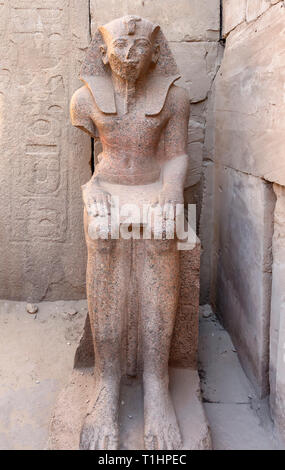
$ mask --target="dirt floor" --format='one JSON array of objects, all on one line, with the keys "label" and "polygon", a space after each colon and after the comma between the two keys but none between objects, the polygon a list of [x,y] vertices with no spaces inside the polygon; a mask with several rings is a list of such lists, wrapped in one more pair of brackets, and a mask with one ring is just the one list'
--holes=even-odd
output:
[{"label": "dirt floor", "polygon": [[[25,303],[17,302],[0,301],[0,325],[2,338],[0,348],[0,449],[46,449],[50,417],[59,391],[67,381],[72,369],[75,350],[82,331],[87,310],[87,302],[83,301],[42,302],[36,315],[27,313]],[[266,401],[258,401],[242,370],[235,351],[228,335],[212,314],[206,319],[201,314],[200,341],[200,371],[205,409],[211,427],[214,449],[275,449],[282,448],[275,437]]]}]

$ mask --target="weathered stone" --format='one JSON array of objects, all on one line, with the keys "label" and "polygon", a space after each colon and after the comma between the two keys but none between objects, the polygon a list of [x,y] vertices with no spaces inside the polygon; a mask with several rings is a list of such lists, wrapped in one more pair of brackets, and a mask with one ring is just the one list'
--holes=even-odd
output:
[{"label": "weathered stone", "polygon": [[170,44],[171,49],[176,59],[182,78],[188,89],[191,102],[198,102],[206,99],[214,77],[215,77],[219,63],[219,45],[216,43],[199,42],[191,43],[180,43],[175,42]]},{"label": "weathered stone", "polygon": [[201,213],[199,223],[199,236],[201,240],[201,262],[200,275],[201,281],[200,298],[200,302],[204,303],[208,301],[210,296],[211,272],[212,255],[213,245],[213,235],[214,213],[214,164],[209,161],[204,161],[202,168],[202,202]]},{"label": "weathered stone", "polygon": [[198,339],[199,317],[199,302],[200,280],[200,255],[201,249],[200,242],[197,238],[194,248],[190,250],[180,250],[180,292],[178,309],[177,310],[173,336],[170,353],[170,365],[178,367],[189,367],[195,369],[197,368]]},{"label": "weathered stone", "polygon": [[202,143],[204,142],[205,130],[204,126],[200,123],[194,120],[190,119],[189,125],[188,136],[188,143],[191,144],[197,142]]},{"label": "weathered stone", "polygon": [[275,200],[271,185],[257,178],[220,165],[217,178],[214,255],[214,271],[213,278],[215,295],[212,299],[216,309],[226,328],[230,333],[244,368],[260,396],[264,396],[268,391],[268,360],[270,299],[271,289],[271,258],[272,222]]},{"label": "weathered stone", "polygon": [[82,52],[88,45],[88,0],[79,3],[75,0],[68,3],[61,0],[47,0],[44,5],[38,0],[15,0],[1,5],[0,22],[1,53],[0,90],[1,125],[0,192],[0,243],[0,298],[37,300],[41,299],[84,298],[85,272],[85,249],[81,219],[82,205],[80,198],[80,185],[90,177],[89,159],[91,155],[90,138],[81,134],[70,125],[68,106],[71,94],[80,83],[77,79]]},{"label": "weathered stone", "polygon": [[[247,0],[246,16],[246,20],[249,22],[254,20],[263,13],[272,5],[273,1],[271,0]],[[273,2],[277,4],[277,1]]]},{"label": "weathered stone", "polygon": [[199,221],[199,235],[202,247],[201,254],[201,268],[200,272],[201,280],[200,299],[201,303],[205,303],[209,301],[210,296],[211,274],[211,270],[213,243],[214,211],[214,166],[213,162],[215,158],[215,116],[214,112],[215,96],[215,89],[214,83],[208,95],[206,117],[207,122],[204,145],[204,150],[202,172],[202,177],[201,181],[202,185],[202,200],[201,215]]},{"label": "weathered stone", "polygon": [[200,310],[200,312],[203,318],[208,318],[212,316],[213,314],[213,312],[211,306],[208,304],[204,304],[206,305],[201,305]]},{"label": "weathered stone", "polygon": [[188,145],[189,161],[188,170],[185,182],[185,188],[193,186],[200,181],[202,171],[203,149],[203,143],[195,142]]},{"label": "weathered stone", "polygon": [[285,83],[285,57],[282,53],[284,46],[285,22],[285,9],[282,2],[273,6],[254,22],[249,24],[245,24],[230,34],[227,40],[224,58],[216,79],[216,145],[221,163],[225,165],[279,184],[285,184],[284,144],[285,112],[284,100],[279,98]]},{"label": "weathered stone", "polygon": [[31,314],[36,314],[38,311],[38,306],[35,304],[30,304],[30,303],[26,305],[26,311]]},{"label": "weathered stone", "polygon": [[[50,450],[77,450],[79,446],[79,437],[81,424],[88,409],[88,403],[93,400],[94,390],[94,379],[92,375],[92,369],[74,370],[69,383],[60,393],[57,404],[52,416],[50,437],[48,446]],[[181,428],[184,444],[182,449],[195,450],[211,450],[211,436],[200,395],[200,380],[196,370],[188,370],[176,368],[170,368],[170,389],[177,413],[179,424]],[[143,394],[141,383],[136,379],[123,380],[122,387],[120,409],[119,415],[120,419],[120,437],[119,448],[125,450],[144,450],[143,435]]]},{"label": "weathered stone", "polygon": [[183,0],[176,2],[172,0],[143,0],[109,0],[107,9],[105,0],[91,0],[91,15],[92,35],[94,34],[98,26],[103,24],[111,20],[127,14],[141,16],[151,21],[159,23],[166,36],[169,41],[218,41],[219,37],[219,0],[201,0],[197,1]]},{"label": "weathered stone", "polygon": [[223,0],[223,35],[224,37],[238,25],[244,21],[246,16],[246,8],[247,0]]},{"label": "weathered stone", "polygon": [[272,414],[285,443],[285,299],[284,294],[285,272],[285,188],[275,184],[274,189],[277,199],[274,214],[274,229],[273,244],[272,248],[273,252],[272,279],[271,313],[270,328],[270,398]]},{"label": "weathered stone", "polygon": [[[206,116],[207,100],[203,100],[203,101],[191,104],[190,113],[191,118],[188,131],[188,143],[187,150],[189,157],[189,163],[188,170],[185,182],[185,188],[190,188],[191,192],[195,191],[195,184],[197,187],[198,191],[194,198],[186,198],[186,202],[201,204],[201,200],[200,187],[198,190],[198,186],[201,180],[202,170],[202,164],[204,149],[205,128],[206,122]],[[192,186],[193,191],[191,189]]]}]

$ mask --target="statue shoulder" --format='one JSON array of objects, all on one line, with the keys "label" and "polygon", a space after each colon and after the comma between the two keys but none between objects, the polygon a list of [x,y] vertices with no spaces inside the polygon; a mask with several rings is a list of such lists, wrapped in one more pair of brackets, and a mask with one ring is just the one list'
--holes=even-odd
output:
[{"label": "statue shoulder", "polygon": [[92,97],[90,92],[86,85],[77,90],[73,95],[71,99],[70,106],[70,113],[72,125],[73,125],[83,130],[89,134],[93,137],[96,135],[96,130],[93,122],[91,118],[92,106]]},{"label": "statue shoulder", "polygon": [[173,103],[178,103],[180,104],[185,103],[189,103],[190,98],[189,95],[188,90],[183,87],[180,86],[175,84],[171,84],[173,85],[170,87],[168,95],[171,101],[175,102]]},{"label": "statue shoulder", "polygon": [[170,109],[176,114],[178,112],[183,114],[185,113],[186,114],[190,112],[190,99],[188,90],[180,86],[176,85],[173,84],[170,88],[168,94],[167,100],[169,108]]},{"label": "statue shoulder", "polygon": [[92,97],[90,92],[87,86],[85,85],[75,91],[71,99],[71,110],[73,109],[77,111],[85,112],[86,113],[87,112],[87,108],[91,107],[92,103]]}]

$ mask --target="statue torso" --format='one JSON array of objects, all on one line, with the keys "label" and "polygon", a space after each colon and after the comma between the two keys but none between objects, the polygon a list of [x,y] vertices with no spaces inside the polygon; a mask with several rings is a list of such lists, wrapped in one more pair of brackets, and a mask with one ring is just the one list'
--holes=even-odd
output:
[{"label": "statue torso", "polygon": [[99,136],[102,143],[103,151],[99,156],[99,163],[95,170],[95,174],[101,177],[100,179],[113,183],[133,185],[148,184],[157,181],[160,177],[161,166],[159,160],[159,150],[162,144],[162,137],[169,115],[166,105],[160,114],[153,116],[145,116],[145,99],[143,94],[137,96],[133,103],[129,105],[127,114],[124,111],[124,105],[117,96],[116,98],[117,110],[117,115],[102,113],[93,100],[92,107],[91,118],[98,130]]}]

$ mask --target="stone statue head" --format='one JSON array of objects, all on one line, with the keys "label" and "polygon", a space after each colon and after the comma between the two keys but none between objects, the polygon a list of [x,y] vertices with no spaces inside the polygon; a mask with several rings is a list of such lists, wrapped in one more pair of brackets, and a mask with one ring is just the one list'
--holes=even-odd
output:
[{"label": "stone statue head", "polygon": [[137,16],[127,16],[114,20],[98,28],[89,47],[81,68],[80,77],[89,89],[97,105],[102,112],[108,114],[116,114],[116,106],[112,81],[112,71],[122,78],[136,80],[145,74],[147,79],[145,84],[146,102],[146,115],[155,115],[160,112],[164,104],[169,87],[180,77],[175,60],[168,45],[166,38],[158,25]]},{"label": "stone statue head", "polygon": [[156,42],[157,34],[160,28],[159,26],[154,24],[149,21],[136,16],[127,16],[114,20],[99,28],[104,42],[100,47],[102,55],[102,60],[105,65],[109,64],[113,72],[122,78],[133,81],[138,79],[142,75],[147,72],[151,64],[156,64],[159,54],[159,44]]}]

